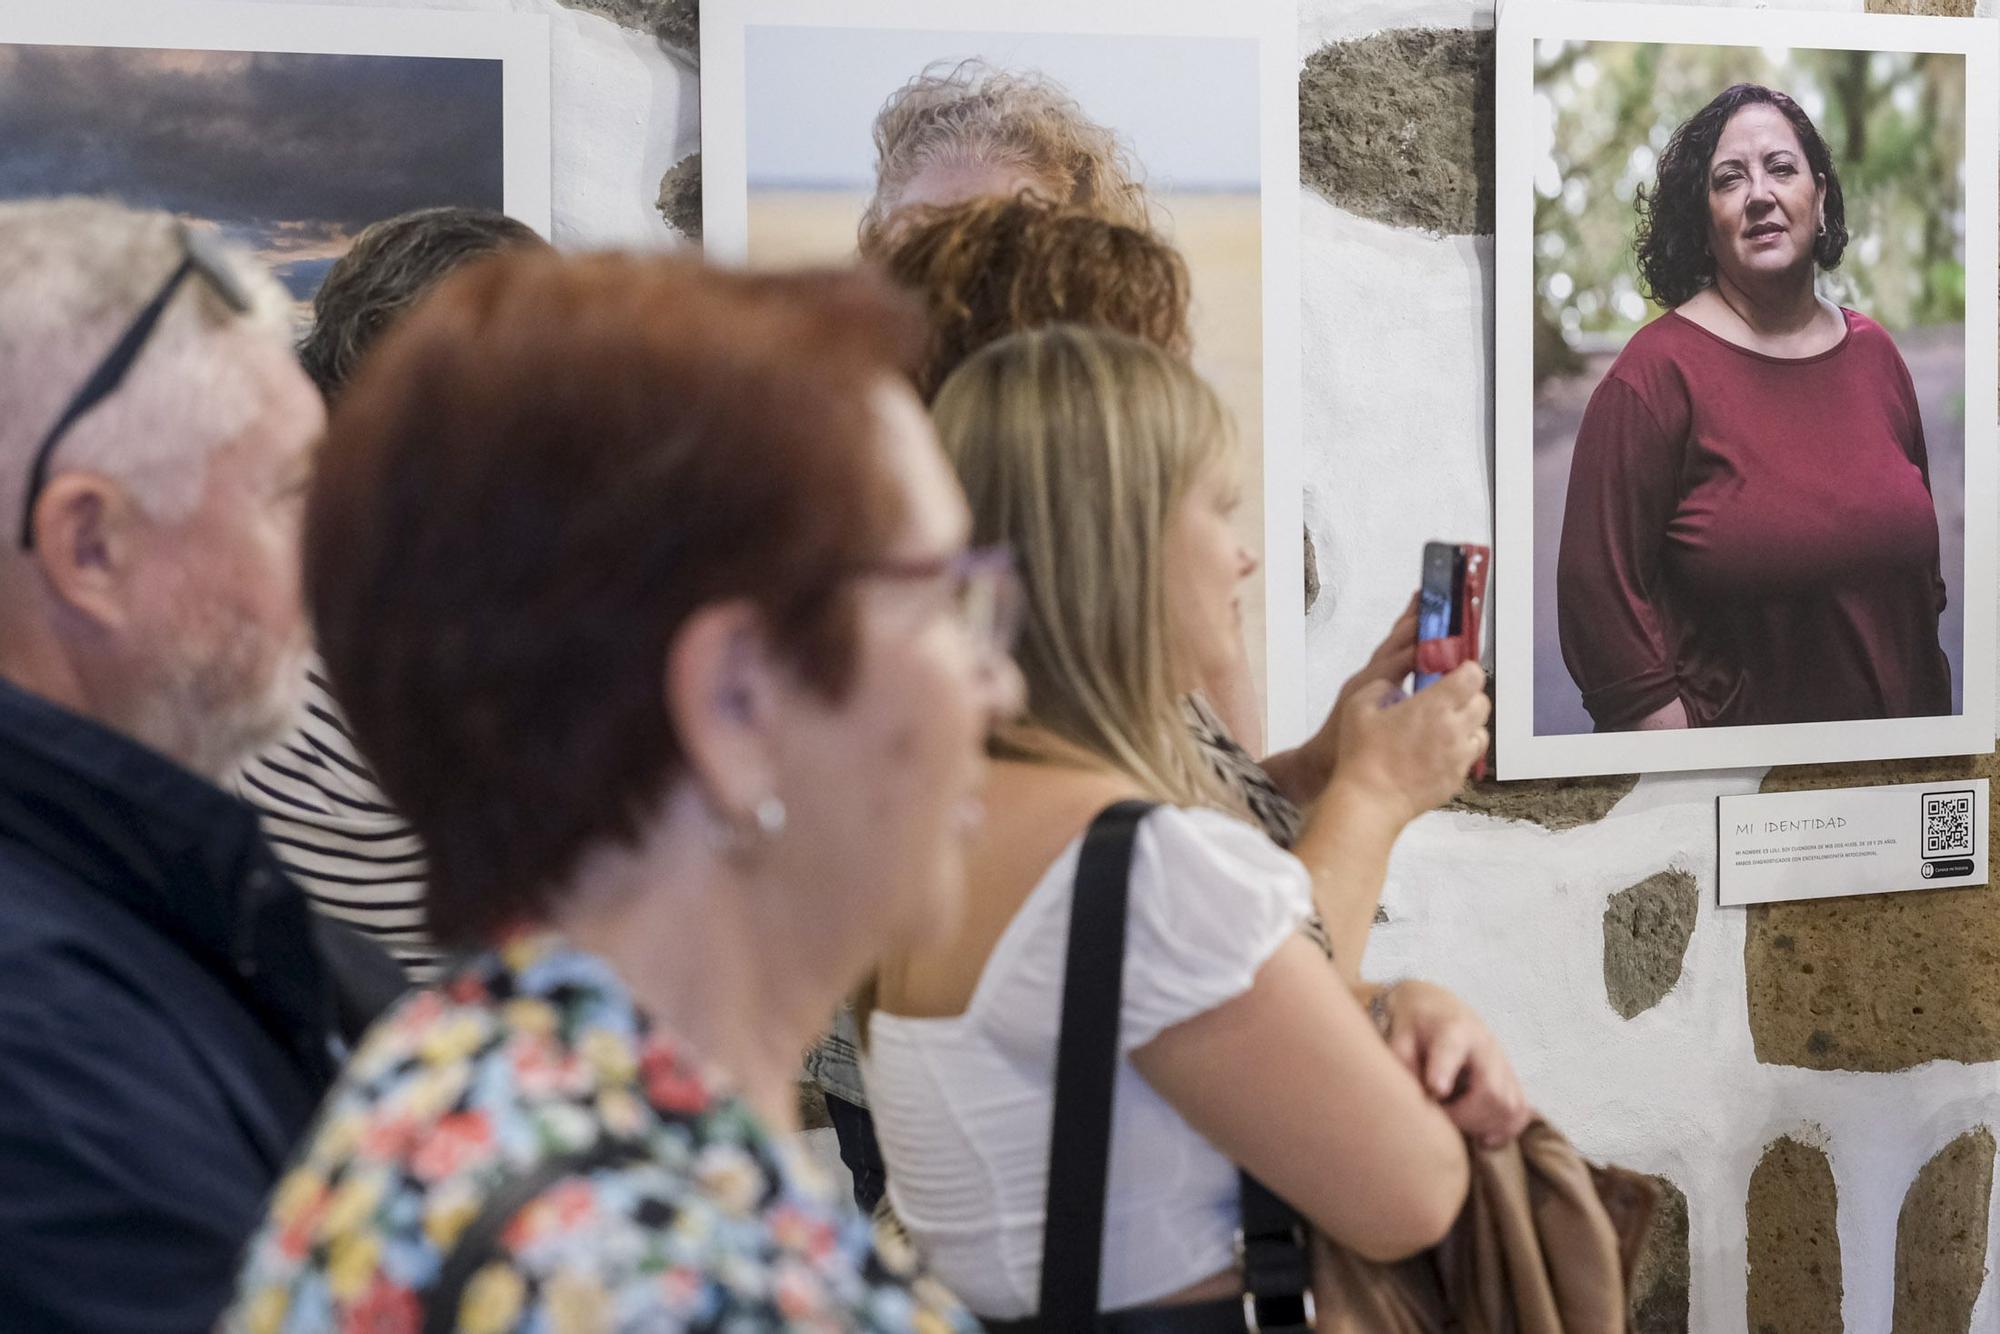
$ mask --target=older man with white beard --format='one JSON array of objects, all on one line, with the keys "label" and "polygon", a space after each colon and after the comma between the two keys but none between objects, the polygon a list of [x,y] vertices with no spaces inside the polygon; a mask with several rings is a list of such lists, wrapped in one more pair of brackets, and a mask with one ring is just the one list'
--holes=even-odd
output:
[{"label": "older man with white beard", "polygon": [[282,877],[249,812],[215,783],[290,723],[307,643],[297,584],[301,497],[324,410],[289,349],[288,299],[272,279],[171,217],[83,199],[0,205],[0,795],[0,1325],[9,1330],[204,1330],[227,1300],[238,1249],[262,1211],[264,1196],[334,1075],[338,1054],[331,987],[303,897]]}]

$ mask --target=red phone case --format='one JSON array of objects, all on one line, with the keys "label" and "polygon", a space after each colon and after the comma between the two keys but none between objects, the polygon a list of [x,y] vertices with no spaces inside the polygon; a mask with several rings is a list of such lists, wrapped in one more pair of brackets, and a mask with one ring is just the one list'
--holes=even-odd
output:
[{"label": "red phone case", "polygon": [[[1455,592],[1455,600],[1461,609],[1459,633],[1445,638],[1422,640],[1417,644],[1416,663],[1417,671],[1445,674],[1466,661],[1477,661],[1480,656],[1484,609],[1491,556],[1490,547],[1463,543],[1464,563],[1459,585]],[[1485,757],[1481,756],[1472,769],[1472,778],[1483,779],[1486,771]]]}]

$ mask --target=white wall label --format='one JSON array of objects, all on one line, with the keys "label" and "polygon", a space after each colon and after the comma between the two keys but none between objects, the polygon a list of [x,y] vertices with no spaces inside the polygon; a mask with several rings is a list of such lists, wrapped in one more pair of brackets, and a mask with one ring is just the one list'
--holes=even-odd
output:
[{"label": "white wall label", "polygon": [[1981,778],[1917,784],[1718,797],[1719,848],[1718,895],[1721,906],[1949,887],[1982,886],[1988,883],[1988,779]]}]

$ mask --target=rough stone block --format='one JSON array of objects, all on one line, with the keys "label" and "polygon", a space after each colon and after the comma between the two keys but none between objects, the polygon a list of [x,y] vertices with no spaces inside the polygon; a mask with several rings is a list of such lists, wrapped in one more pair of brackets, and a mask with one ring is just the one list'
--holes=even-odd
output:
[{"label": "rough stone block", "polygon": [[1837,1192],[1830,1165],[1824,1152],[1786,1136],[1770,1144],[1752,1176],[1747,1203],[1748,1253],[1747,1325],[1749,1334],[1839,1334],[1843,1330],[1841,1261],[1837,1229]]},{"label": "rough stone block", "polygon": [[692,59],[699,59],[699,0],[558,0],[569,7],[596,13],[624,26],[654,35],[666,46]]},{"label": "rough stone block", "polygon": [[1304,529],[1303,541],[1304,575],[1304,599],[1306,611],[1311,612],[1322,590],[1317,566],[1316,550],[1310,527]]},{"label": "rough stone block", "polygon": [[666,172],[661,181],[656,207],[666,222],[691,240],[700,241],[702,236],[703,202],[702,154],[696,152],[682,159]]},{"label": "rough stone block", "polygon": [[1555,832],[1592,824],[1604,818],[1637,784],[1638,775],[1620,775],[1505,782],[1483,781],[1469,785],[1447,808],[1502,819],[1533,822]]},{"label": "rough stone block", "polygon": [[1974,17],[1976,0],[1867,0],[1866,11],[1872,13],[1901,14],[1953,17]]},{"label": "rough stone block", "polygon": [[1996,1146],[1992,1131],[1982,1126],[1955,1139],[1926,1164],[1907,1194],[1898,1221],[1893,1334],[1968,1334],[1972,1311],[1984,1282],[1990,1196]]},{"label": "rough stone block", "polygon": [[[1974,887],[1753,906],[1747,910],[1745,970],[1749,1019],[1757,1058],[1765,1063],[1824,1070],[1897,1071],[1940,1058],[1970,1063],[2000,1060],[2000,891]],[[1933,781],[2000,774],[1994,756],[1776,768],[1765,779],[1764,791],[1784,791]]]},{"label": "rough stone block", "polygon": [[1698,914],[1699,890],[1694,877],[1683,869],[1668,869],[1611,896],[1604,914],[1604,976],[1608,1000],[1621,1018],[1630,1019],[1657,1004],[1677,984]]},{"label": "rough stone block", "polygon": [[1492,31],[1408,28],[1391,30],[1327,46],[1309,57],[1300,73],[1301,163],[1303,180],[1342,209],[1382,222],[1446,235],[1493,232],[1494,45]]},{"label": "rough stone block", "polygon": [[1683,1191],[1666,1177],[1652,1178],[1663,1189],[1653,1226],[1633,1275],[1631,1325],[1632,1334],[1689,1334],[1691,1314],[1690,1295],[1690,1224],[1688,1202]]}]

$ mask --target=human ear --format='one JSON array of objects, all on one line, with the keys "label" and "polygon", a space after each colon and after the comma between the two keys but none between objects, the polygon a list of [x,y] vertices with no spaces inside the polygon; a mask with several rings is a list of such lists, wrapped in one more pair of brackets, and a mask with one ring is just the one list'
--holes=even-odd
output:
[{"label": "human ear", "polygon": [[741,599],[702,606],[685,621],[668,646],[664,672],[665,708],[688,765],[688,777],[719,821],[734,828],[756,820],[759,808],[778,793],[777,758],[783,714],[782,668],[775,660],[762,616],[750,603]]},{"label": "human ear", "polygon": [[51,480],[36,501],[33,514],[34,556],[58,600],[108,630],[122,629],[131,619],[130,597],[140,525],[145,519],[125,489],[109,478],[91,472],[65,471]]}]

